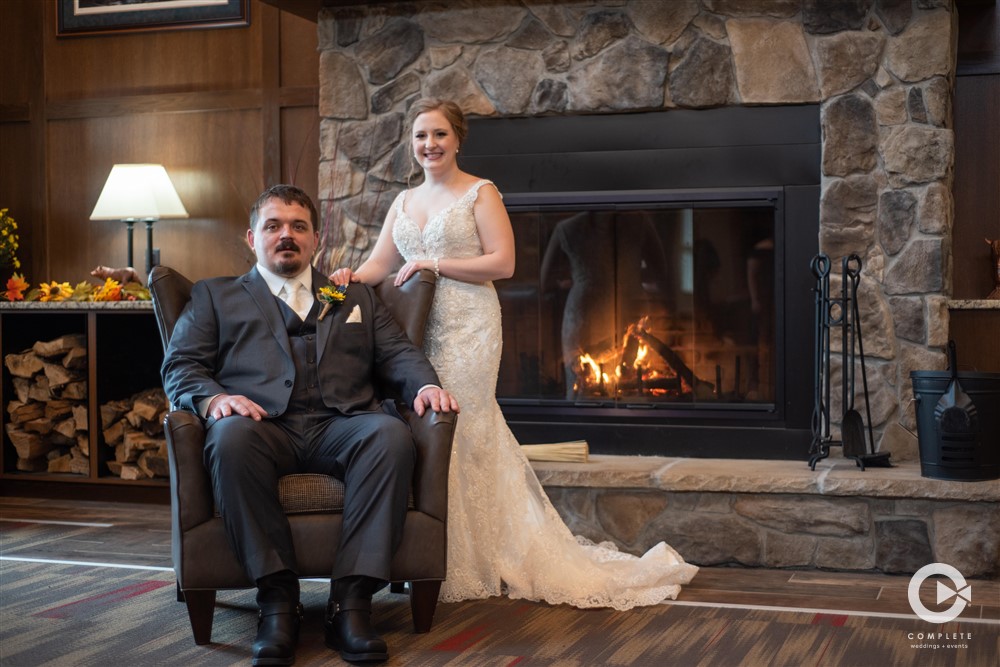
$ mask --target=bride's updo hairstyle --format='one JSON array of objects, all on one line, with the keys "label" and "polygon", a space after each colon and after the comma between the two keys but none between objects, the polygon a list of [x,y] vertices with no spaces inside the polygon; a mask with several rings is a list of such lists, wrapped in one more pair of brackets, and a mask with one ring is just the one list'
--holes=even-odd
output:
[{"label": "bride's updo hairstyle", "polygon": [[414,102],[409,111],[408,121],[411,137],[414,124],[418,116],[424,113],[437,110],[443,114],[453,129],[460,144],[463,143],[468,133],[468,126],[464,114],[461,109],[455,102],[438,98],[421,98]]}]

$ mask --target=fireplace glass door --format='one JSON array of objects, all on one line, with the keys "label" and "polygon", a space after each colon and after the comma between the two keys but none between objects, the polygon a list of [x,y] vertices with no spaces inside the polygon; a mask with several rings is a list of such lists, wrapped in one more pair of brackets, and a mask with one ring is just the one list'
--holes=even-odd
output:
[{"label": "fireplace glass door", "polygon": [[498,396],[504,404],[543,403],[639,408],[774,404],[775,398],[775,207],[766,202],[509,206],[517,247],[516,276],[497,285],[503,311],[504,337]]}]

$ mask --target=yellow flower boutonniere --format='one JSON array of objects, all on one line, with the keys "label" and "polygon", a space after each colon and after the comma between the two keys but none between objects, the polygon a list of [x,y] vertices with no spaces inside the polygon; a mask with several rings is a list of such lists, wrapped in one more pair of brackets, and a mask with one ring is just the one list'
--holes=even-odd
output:
[{"label": "yellow flower boutonniere", "polygon": [[346,297],[347,285],[338,286],[328,285],[320,288],[317,297],[319,301],[323,302],[323,307],[318,318],[321,322],[334,305],[338,305],[344,301]]}]

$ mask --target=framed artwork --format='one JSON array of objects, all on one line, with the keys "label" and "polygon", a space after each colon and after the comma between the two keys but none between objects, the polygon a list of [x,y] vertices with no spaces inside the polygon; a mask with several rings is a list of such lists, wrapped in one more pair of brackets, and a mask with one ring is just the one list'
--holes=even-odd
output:
[{"label": "framed artwork", "polygon": [[249,25],[249,0],[57,0],[57,36],[64,37],[123,32],[244,26]]}]

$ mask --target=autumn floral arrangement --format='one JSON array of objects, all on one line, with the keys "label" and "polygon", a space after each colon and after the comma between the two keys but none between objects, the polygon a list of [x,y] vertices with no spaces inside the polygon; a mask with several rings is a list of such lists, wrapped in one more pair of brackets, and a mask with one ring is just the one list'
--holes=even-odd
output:
[{"label": "autumn floral arrangement", "polygon": [[19,245],[18,227],[16,221],[8,213],[8,209],[3,207],[0,211],[0,269],[13,269],[13,273],[4,286],[4,291],[0,292],[0,301],[18,302],[23,301],[56,302],[68,301],[75,302],[105,302],[150,300],[149,291],[140,282],[131,282],[119,281],[109,277],[104,279],[103,283],[96,284],[86,281],[78,283],[75,287],[66,282],[51,281],[41,283],[32,289],[30,284],[19,271],[21,264],[16,255]]},{"label": "autumn floral arrangement", "polygon": [[39,284],[34,288],[20,275],[16,273],[6,282],[6,291],[0,293],[0,297],[5,301],[69,302],[107,302],[130,301],[150,301],[149,291],[138,282],[121,283],[111,278],[106,278],[103,283],[97,284],[85,281],[73,286],[69,283],[53,281]]}]

